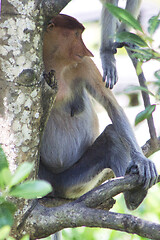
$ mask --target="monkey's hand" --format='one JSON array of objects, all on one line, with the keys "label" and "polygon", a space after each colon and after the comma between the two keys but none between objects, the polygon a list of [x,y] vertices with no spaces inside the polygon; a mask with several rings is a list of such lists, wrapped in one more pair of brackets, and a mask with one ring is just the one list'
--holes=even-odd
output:
[{"label": "monkey's hand", "polygon": [[126,171],[126,174],[139,174],[139,182],[140,186],[132,190],[128,191],[127,190],[124,194],[127,207],[131,210],[133,210],[137,208],[143,200],[145,197],[147,193],[147,190],[151,187],[157,182],[158,178],[158,174],[154,163],[148,159],[142,154],[140,153],[136,153],[129,164],[129,165]]},{"label": "monkey's hand", "polygon": [[127,47],[133,49],[134,50],[135,49],[139,49],[139,46],[135,44],[127,42],[114,42],[112,47],[112,51],[115,53],[117,53],[117,48]]},{"label": "monkey's hand", "polygon": [[118,79],[117,74],[116,65],[116,61],[114,55],[115,51],[114,53],[111,49],[105,49],[100,51],[102,52],[100,53],[101,57],[103,72],[103,80],[106,84],[106,87],[112,89],[115,84],[116,84]]},{"label": "monkey's hand", "polygon": [[57,89],[57,83],[55,79],[55,72],[56,71],[52,70],[51,71],[47,73],[45,72],[44,71],[43,76],[47,84],[53,89]]},{"label": "monkey's hand", "polygon": [[151,187],[156,183],[158,179],[158,174],[155,165],[152,161],[148,159],[141,153],[136,153],[132,159],[132,163],[131,161],[126,171],[126,174],[131,174],[138,173],[139,175],[139,184],[142,184],[143,188],[147,190],[148,189]]}]

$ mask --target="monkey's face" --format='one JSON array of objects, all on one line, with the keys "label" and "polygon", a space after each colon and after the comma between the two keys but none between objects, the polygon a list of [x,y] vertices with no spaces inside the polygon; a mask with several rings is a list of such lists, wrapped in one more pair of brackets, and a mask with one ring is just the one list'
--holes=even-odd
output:
[{"label": "monkey's face", "polygon": [[93,56],[93,55],[86,47],[82,39],[82,32],[84,32],[80,29],[71,29],[60,27],[56,27],[52,24],[47,30],[44,35],[44,49],[46,45],[48,49],[50,47],[50,51],[55,54],[55,56],[63,61],[63,64],[65,61],[67,65],[73,63],[77,63],[81,62],[84,56],[94,57]]},{"label": "monkey's face", "polygon": [[83,58],[84,57],[86,56],[93,57],[93,55],[86,47],[82,39],[82,30],[80,29],[77,29],[73,30],[69,30],[69,34],[67,38],[68,42],[68,52],[69,56],[68,57],[72,60],[76,62],[81,62]]}]

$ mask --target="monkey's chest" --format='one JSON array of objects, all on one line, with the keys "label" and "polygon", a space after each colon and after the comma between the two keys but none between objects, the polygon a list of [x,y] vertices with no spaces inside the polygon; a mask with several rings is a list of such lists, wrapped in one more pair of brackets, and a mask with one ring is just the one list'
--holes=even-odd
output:
[{"label": "monkey's chest", "polygon": [[94,141],[98,134],[98,123],[97,116],[93,109],[92,105],[89,101],[89,103],[83,105],[83,110],[78,115],[76,110],[72,116],[70,111],[65,111],[61,109],[52,109],[45,131],[42,139],[41,152],[42,159],[45,161],[45,165],[47,165],[52,171],[56,173],[64,171],[78,161],[82,155],[86,150]]}]

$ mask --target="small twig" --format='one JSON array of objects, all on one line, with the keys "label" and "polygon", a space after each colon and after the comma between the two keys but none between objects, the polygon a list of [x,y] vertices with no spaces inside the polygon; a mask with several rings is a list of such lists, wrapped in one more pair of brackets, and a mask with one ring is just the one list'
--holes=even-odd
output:
[{"label": "small twig", "polygon": [[[151,138],[152,139],[154,143],[158,140],[157,139],[156,131],[154,123],[153,116],[151,115],[152,116],[148,119],[147,120],[150,134]],[[142,91],[142,96],[145,108],[152,103],[150,103],[150,98],[147,92]],[[148,90],[146,83],[146,80],[144,75],[143,72],[139,75],[138,74],[138,78],[140,86],[146,88]],[[138,61],[137,60],[137,59],[132,57],[133,52],[128,49],[127,50],[128,54],[131,59],[135,69],[136,69]]]},{"label": "small twig", "polygon": [[153,144],[152,140],[150,139],[142,146],[142,150],[145,156],[148,157],[152,155],[154,153],[160,150],[160,137],[158,137],[157,140],[156,144]]}]

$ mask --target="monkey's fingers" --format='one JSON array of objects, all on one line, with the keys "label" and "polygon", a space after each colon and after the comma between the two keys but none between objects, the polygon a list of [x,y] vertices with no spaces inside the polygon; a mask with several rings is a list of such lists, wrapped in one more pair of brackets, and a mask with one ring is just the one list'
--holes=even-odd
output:
[{"label": "monkey's fingers", "polygon": [[135,162],[135,166],[136,164],[137,166],[139,177],[139,184],[141,184],[145,190],[149,189],[151,187],[157,182],[158,178],[158,174],[154,163],[148,159],[143,156],[138,158],[138,161]]},{"label": "monkey's fingers", "polygon": [[118,80],[118,76],[116,68],[116,61],[114,55],[114,53],[113,53],[111,48],[105,48],[105,50],[104,48],[102,52],[101,50],[101,56],[103,72],[103,80],[106,84],[106,88],[108,88],[112,89],[115,84],[116,84]]},{"label": "monkey's fingers", "polygon": [[140,48],[138,46],[138,45],[132,43],[126,42],[114,42],[112,48],[113,52],[117,53],[115,52],[117,52],[117,48],[128,47],[134,49]]},{"label": "monkey's fingers", "polygon": [[130,163],[126,170],[126,174],[139,174],[138,166],[132,162],[130,162]]},{"label": "monkey's fingers", "polygon": [[150,161],[149,160],[148,164],[145,169],[145,175],[146,177],[144,185],[144,189],[148,189],[150,188],[157,182],[158,178],[158,174],[154,163]]},{"label": "monkey's fingers", "polygon": [[103,77],[103,82],[107,83],[106,84],[106,86],[105,84],[106,88],[114,89],[113,88],[115,84],[116,84],[118,80],[117,73],[116,69],[112,67],[107,68],[109,69],[104,70]]}]

